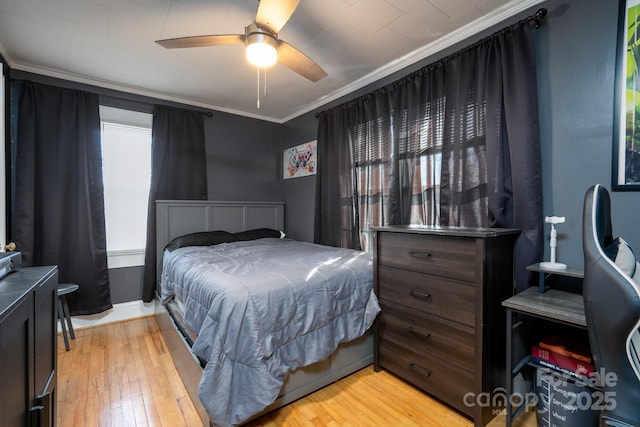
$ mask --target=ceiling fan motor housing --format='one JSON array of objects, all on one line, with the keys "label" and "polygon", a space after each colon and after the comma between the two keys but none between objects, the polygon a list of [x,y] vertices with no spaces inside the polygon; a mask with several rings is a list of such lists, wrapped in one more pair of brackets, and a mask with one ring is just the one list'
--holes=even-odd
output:
[{"label": "ceiling fan motor housing", "polygon": [[275,49],[277,49],[278,45],[277,35],[268,29],[260,26],[254,22],[245,28],[245,43],[247,46],[256,43],[263,43],[273,47]]}]

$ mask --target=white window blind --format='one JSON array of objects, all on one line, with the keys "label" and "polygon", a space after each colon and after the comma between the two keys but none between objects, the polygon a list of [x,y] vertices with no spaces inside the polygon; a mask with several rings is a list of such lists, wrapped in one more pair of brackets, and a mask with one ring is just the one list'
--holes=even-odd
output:
[{"label": "white window blind", "polygon": [[102,151],[107,247],[109,268],[114,268],[143,265],[146,240],[147,208],[151,173],[151,137],[152,115],[143,113],[101,106]]}]

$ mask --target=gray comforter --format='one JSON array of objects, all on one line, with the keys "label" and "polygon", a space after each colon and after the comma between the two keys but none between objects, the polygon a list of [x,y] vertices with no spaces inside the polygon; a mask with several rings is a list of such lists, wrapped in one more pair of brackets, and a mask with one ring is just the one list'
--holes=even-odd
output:
[{"label": "gray comforter", "polygon": [[363,335],[371,325],[380,309],[372,288],[372,254],[283,239],[270,238],[204,247],[187,247],[164,253],[161,283],[163,304],[176,295],[183,302],[185,323],[199,335],[191,351],[207,362],[199,388],[199,395],[213,423],[219,425],[231,425],[241,423],[262,410],[276,399],[288,373],[298,368],[327,358],[342,343]]}]

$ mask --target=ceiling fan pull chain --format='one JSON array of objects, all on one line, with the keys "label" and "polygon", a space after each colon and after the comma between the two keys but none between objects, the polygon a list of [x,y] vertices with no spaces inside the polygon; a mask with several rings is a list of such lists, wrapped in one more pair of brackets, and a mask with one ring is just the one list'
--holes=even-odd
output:
[{"label": "ceiling fan pull chain", "polygon": [[264,97],[267,97],[267,67],[264,67]]},{"label": "ceiling fan pull chain", "polygon": [[261,108],[260,107],[260,87],[259,89],[260,83],[260,69],[258,66],[257,71],[257,109]]}]

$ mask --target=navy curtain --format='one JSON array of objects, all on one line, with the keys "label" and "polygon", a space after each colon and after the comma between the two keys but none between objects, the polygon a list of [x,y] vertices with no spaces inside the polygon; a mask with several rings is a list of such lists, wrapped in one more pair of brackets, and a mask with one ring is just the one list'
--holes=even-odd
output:
[{"label": "navy curtain", "polygon": [[542,195],[535,60],[529,21],[522,21],[374,92],[321,113],[318,128],[318,167],[314,242],[323,244],[364,249],[370,248],[369,227],[393,224],[416,224],[452,226],[518,228],[521,233],[515,245],[516,290],[522,290],[534,282],[526,266],[540,260],[543,252]]},{"label": "navy curtain", "polygon": [[150,302],[154,297],[157,283],[156,270],[156,217],[155,200],[207,200],[206,158],[205,153],[203,113],[162,106],[155,106],[153,112],[151,185],[148,206],[147,237],[146,242],[143,289],[143,302]]},{"label": "navy curtain", "polygon": [[15,144],[14,191],[12,237],[22,255],[24,266],[58,265],[59,281],[79,284],[79,290],[68,296],[71,314],[91,314],[101,312],[112,307],[108,279],[103,192],[101,139],[98,96],[90,93],[23,81],[18,84],[18,106]]}]

